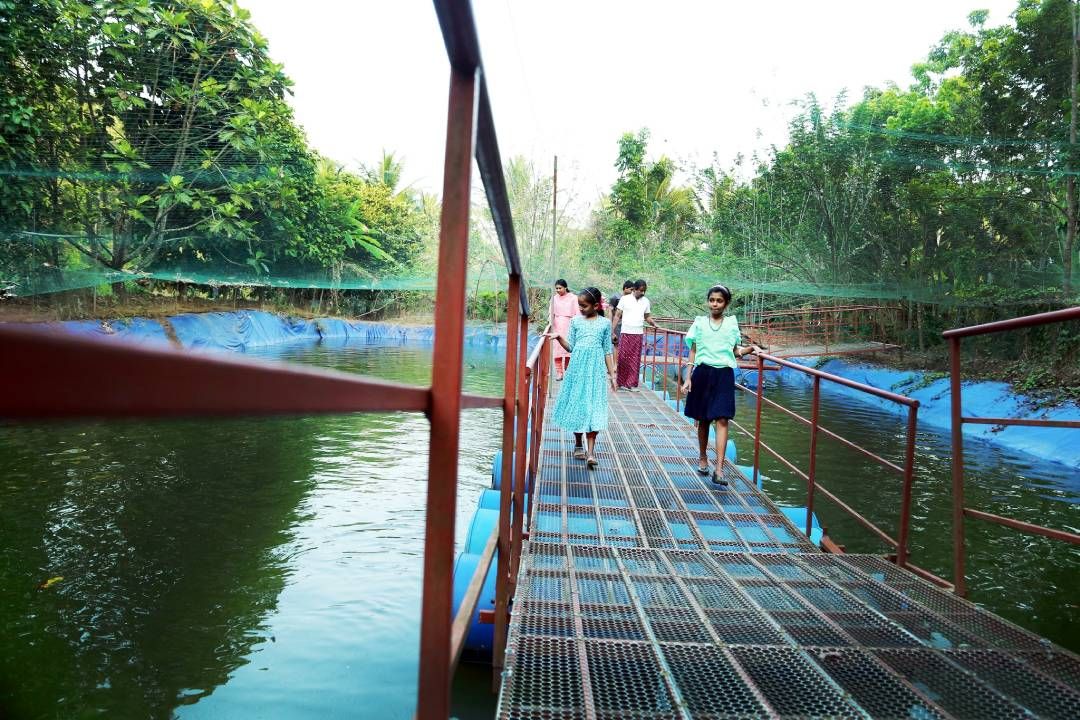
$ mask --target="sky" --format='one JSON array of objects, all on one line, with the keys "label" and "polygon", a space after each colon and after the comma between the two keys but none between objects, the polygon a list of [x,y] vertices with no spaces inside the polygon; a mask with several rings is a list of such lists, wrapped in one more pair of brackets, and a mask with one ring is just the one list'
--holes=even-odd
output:
[{"label": "sky", "polygon": [[[671,156],[686,170],[718,160],[722,167],[786,141],[786,125],[798,109],[793,103],[812,91],[829,104],[842,90],[855,100],[866,86],[909,85],[911,69],[947,31],[968,28],[967,15],[976,8],[990,9],[990,24],[1007,23],[1017,0],[819,0],[798,2],[794,0],[475,0],[473,5],[502,156],[524,155],[545,175],[558,154],[560,201],[583,209],[608,190],[614,179],[618,137],[648,127],[650,157]],[[241,0],[259,31],[269,39],[270,53],[295,83],[292,106],[314,149],[347,166],[376,163],[385,149],[404,161],[404,184],[441,195],[449,68],[433,5],[424,0]]]}]

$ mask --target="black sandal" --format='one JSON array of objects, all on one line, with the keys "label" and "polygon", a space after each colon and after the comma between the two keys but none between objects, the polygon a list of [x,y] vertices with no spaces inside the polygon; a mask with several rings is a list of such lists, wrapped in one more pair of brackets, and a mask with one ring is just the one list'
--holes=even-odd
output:
[{"label": "black sandal", "polygon": [[593,469],[597,468],[599,464],[596,458],[592,456],[588,456],[586,460],[586,464],[588,469]]},{"label": "black sandal", "polygon": [[719,486],[727,486],[728,484],[721,474],[714,469],[711,476],[711,481],[715,484]]},{"label": "black sandal", "polygon": [[706,459],[705,463],[699,463],[696,469],[699,475],[706,476],[710,474],[710,469],[708,465]]}]

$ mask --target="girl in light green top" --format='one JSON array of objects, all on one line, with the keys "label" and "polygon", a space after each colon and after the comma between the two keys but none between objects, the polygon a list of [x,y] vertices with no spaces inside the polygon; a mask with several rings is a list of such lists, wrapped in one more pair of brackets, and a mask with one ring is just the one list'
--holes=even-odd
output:
[{"label": "girl in light green top", "polygon": [[740,346],[741,334],[736,317],[723,314],[731,301],[731,292],[724,285],[714,285],[707,293],[710,315],[697,317],[687,333],[685,340],[690,349],[689,364],[694,367],[682,389],[688,394],[683,414],[697,421],[699,446],[698,472],[706,476],[710,471],[707,454],[710,425],[716,423],[716,465],[712,472],[712,481],[724,485],[722,466],[729,433],[728,422],[735,414],[734,385],[734,370],[737,365],[736,356],[761,349],[754,345]]}]

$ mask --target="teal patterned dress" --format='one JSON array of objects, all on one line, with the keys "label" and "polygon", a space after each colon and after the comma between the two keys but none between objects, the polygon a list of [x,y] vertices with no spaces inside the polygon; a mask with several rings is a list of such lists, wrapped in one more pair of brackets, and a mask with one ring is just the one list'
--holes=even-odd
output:
[{"label": "teal patterned dress", "polygon": [[608,397],[609,383],[605,356],[612,352],[610,321],[597,315],[592,320],[578,315],[572,319],[567,339],[571,352],[569,366],[565,373],[552,415],[553,422],[567,431],[584,433],[606,429],[608,421]]}]

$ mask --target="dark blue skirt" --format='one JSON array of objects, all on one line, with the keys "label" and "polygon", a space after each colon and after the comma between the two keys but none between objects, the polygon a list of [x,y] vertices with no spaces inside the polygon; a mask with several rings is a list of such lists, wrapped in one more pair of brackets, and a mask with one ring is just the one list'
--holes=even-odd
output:
[{"label": "dark blue skirt", "polygon": [[734,377],[734,370],[729,367],[719,368],[702,364],[696,367],[691,376],[691,389],[686,399],[684,410],[686,416],[698,421],[709,422],[723,418],[735,418]]}]

